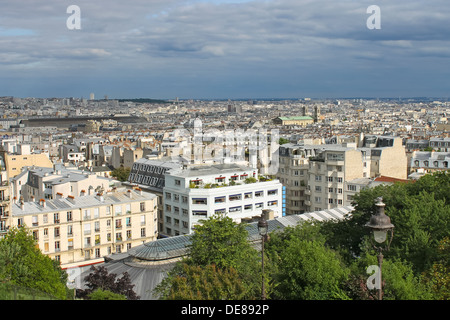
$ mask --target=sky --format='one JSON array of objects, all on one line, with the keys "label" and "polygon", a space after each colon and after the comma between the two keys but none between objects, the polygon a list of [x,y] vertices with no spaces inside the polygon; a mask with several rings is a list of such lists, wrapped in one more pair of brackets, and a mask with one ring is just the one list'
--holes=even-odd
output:
[{"label": "sky", "polygon": [[[450,89],[450,4],[448,0],[252,0],[19,0],[0,0],[0,96],[33,97],[88,97],[93,92],[96,98],[114,98],[197,99],[343,98],[348,97],[448,97]],[[379,21],[380,29],[367,28],[371,22]],[[367,9],[372,5],[378,6],[380,15]],[[73,5],[79,7],[79,15],[68,8]]]}]

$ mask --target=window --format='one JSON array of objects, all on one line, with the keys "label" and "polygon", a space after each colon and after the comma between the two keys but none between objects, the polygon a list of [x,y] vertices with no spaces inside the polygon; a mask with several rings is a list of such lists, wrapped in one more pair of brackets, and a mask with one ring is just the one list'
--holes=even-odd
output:
[{"label": "window", "polygon": [[59,213],[54,213],[54,222],[55,224],[60,222],[59,217]]},{"label": "window", "polygon": [[140,210],[141,212],[145,211],[145,202],[141,202],[140,205]]},{"label": "window", "polygon": [[56,238],[60,237],[60,229],[61,228],[57,227],[55,228],[54,229],[54,237]]},{"label": "window", "polygon": [[252,198],[252,194],[250,191],[249,193],[245,193],[244,195],[244,199],[248,199]]},{"label": "window", "polygon": [[72,211],[68,211],[67,214],[67,221],[72,221],[73,217],[72,216]]},{"label": "window", "polygon": [[240,212],[242,211],[242,207],[240,206],[236,206],[238,207],[233,207],[229,208],[229,212],[232,213],[236,212]]},{"label": "window", "polygon": [[85,225],[84,223],[84,232],[85,236],[86,234],[90,234],[91,232],[91,227],[90,223],[86,223]]},{"label": "window", "polygon": [[268,203],[268,207],[275,206],[279,205],[278,204],[278,201],[276,200],[274,201],[269,201]]},{"label": "window", "polygon": [[32,216],[32,226],[34,227],[38,226],[38,216]]},{"label": "window", "polygon": [[181,181],[179,179],[175,179],[175,186],[180,186],[181,185]]},{"label": "window", "polygon": [[45,214],[43,216],[43,223],[48,223],[48,216],[49,215]]},{"label": "window", "polygon": [[205,198],[193,198],[192,200],[192,204],[197,204],[206,205],[207,203],[207,199]]},{"label": "window", "polygon": [[98,221],[96,221],[94,225],[95,231],[95,232],[99,232],[100,230],[100,222]]},{"label": "window", "polygon": [[229,201],[237,201],[242,199],[242,195],[240,194],[236,194],[234,195],[230,195],[229,197]]},{"label": "window", "polygon": [[321,201],[321,197],[315,197],[315,201],[316,203],[320,203]]},{"label": "window", "polygon": [[357,187],[356,189],[356,185],[347,185],[348,192],[349,191],[356,191]]},{"label": "window", "polygon": [[215,197],[215,203],[224,203],[226,201],[226,197],[225,196],[221,196],[219,197]]},{"label": "window", "polygon": [[141,227],[142,226],[144,226],[146,221],[145,222],[146,218],[145,220],[145,215],[141,215],[140,220]]},{"label": "window", "polygon": [[255,205],[255,209],[259,209],[263,208],[263,203],[256,203]]},{"label": "window", "polygon": [[94,219],[98,219],[99,217],[99,208],[94,208]]},{"label": "window", "polygon": [[115,221],[115,225],[116,229],[118,229],[122,228],[121,219],[116,219]]},{"label": "window", "polygon": [[278,190],[276,189],[274,190],[268,190],[268,196],[277,195],[278,194]]},{"label": "window", "polygon": [[73,234],[73,227],[72,225],[68,225],[67,228],[67,236],[72,236]]},{"label": "window", "polygon": [[207,216],[207,211],[203,211],[195,210],[191,212],[193,213],[192,214],[195,216]]},{"label": "window", "polygon": [[315,181],[322,181],[322,176],[318,175],[315,175]]},{"label": "window", "polygon": [[264,193],[263,191],[256,191],[255,193],[255,197],[263,197]]},{"label": "window", "polygon": [[333,177],[331,176],[328,177],[328,182],[333,182]]},{"label": "window", "polygon": [[252,210],[253,205],[251,204],[246,205],[244,206],[244,210]]},{"label": "window", "polygon": [[225,214],[226,213],[226,209],[224,208],[220,209],[216,209],[215,211],[215,214]]},{"label": "window", "polygon": [[139,233],[141,233],[141,237],[146,237],[146,229],[145,228],[141,228],[141,232]]}]

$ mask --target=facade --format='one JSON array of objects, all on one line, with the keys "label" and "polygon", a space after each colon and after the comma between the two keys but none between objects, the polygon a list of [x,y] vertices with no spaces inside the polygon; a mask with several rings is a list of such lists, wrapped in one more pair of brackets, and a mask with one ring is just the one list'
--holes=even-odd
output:
[{"label": "facade", "polygon": [[158,234],[156,227],[156,210],[158,198],[153,194],[142,191],[138,189],[87,196],[75,197],[69,196],[65,198],[50,200],[41,199],[37,202],[14,201],[12,205],[12,226],[25,226],[30,229],[41,251],[53,259],[60,261],[62,268],[68,268],[97,263],[104,261],[103,257],[112,253],[121,253],[145,242],[155,240]]},{"label": "facade", "polygon": [[313,118],[309,116],[297,116],[293,117],[277,117],[272,121],[276,124],[285,125],[304,126],[315,123],[314,122],[314,118]]},{"label": "facade", "polygon": [[12,195],[17,199],[23,197],[24,201],[33,201],[39,199],[53,199],[70,196],[76,197],[86,195],[93,195],[102,190],[106,191],[116,182],[114,180],[102,177],[93,172],[83,172],[75,168],[69,169],[60,165],[55,165],[54,168],[38,167],[31,167],[24,170],[18,175],[11,179]]},{"label": "facade", "polygon": [[450,152],[439,152],[431,151],[433,152],[419,151],[414,151],[411,157],[410,167],[411,172],[424,173],[430,173],[438,171],[446,170],[450,169],[449,162],[450,164]]},{"label": "facade", "polygon": [[8,178],[11,178],[17,175],[21,172],[23,167],[32,166],[37,166],[50,168],[54,167],[52,161],[49,159],[48,154],[42,153],[34,153],[24,152],[20,154],[11,154],[4,151],[0,151],[0,157],[4,163]]},{"label": "facade", "polygon": [[282,184],[277,180],[265,181],[263,177],[258,177],[258,172],[254,169],[233,164],[218,165],[194,167],[186,170],[177,171],[166,174],[166,184],[164,188],[163,202],[164,210],[164,224],[160,228],[165,235],[172,236],[192,233],[194,228],[202,220],[217,214],[226,214],[238,223],[255,216],[261,216],[263,208],[273,210],[274,217],[282,216]]},{"label": "facade", "polygon": [[[405,149],[400,138],[390,137],[369,136],[365,137],[361,136],[358,142],[338,144],[305,145],[287,144],[281,145],[279,149],[280,164],[277,177],[285,187],[286,203],[286,214],[299,214],[310,211],[329,209],[351,204],[351,200],[356,191],[366,184],[360,181],[368,179],[374,180],[376,177],[383,176],[399,179],[407,179],[407,159]],[[346,184],[357,179],[362,179],[357,183]]]}]

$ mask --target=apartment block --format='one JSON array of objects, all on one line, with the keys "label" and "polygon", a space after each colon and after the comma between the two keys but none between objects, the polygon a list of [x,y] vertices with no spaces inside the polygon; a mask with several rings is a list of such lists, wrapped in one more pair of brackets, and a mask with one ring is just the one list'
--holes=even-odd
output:
[{"label": "apartment block", "polygon": [[77,267],[83,265],[103,262],[106,255],[125,252],[133,247],[156,239],[158,235],[157,228],[157,209],[158,199],[156,195],[137,189],[120,191],[76,197],[70,196],[63,198],[50,200],[42,199],[34,202],[14,201],[12,205],[12,226],[25,226],[30,229],[41,251],[50,257],[60,262],[63,268]]},{"label": "apartment block", "polygon": [[[384,176],[399,179],[406,179],[407,173],[407,159],[405,150],[399,137],[367,136],[360,135],[358,141],[339,144],[304,145],[286,144],[279,147],[280,164],[277,176],[285,187],[286,201],[286,214],[298,214],[310,211],[315,211],[334,208],[350,204],[354,193],[366,184],[365,178],[373,180],[377,177]],[[355,183],[346,184],[351,181]]]},{"label": "apartment block", "polygon": [[244,220],[257,216],[261,216],[263,209],[269,209],[273,211],[274,217],[282,216],[282,185],[277,179],[273,180],[258,176],[258,171],[252,168],[233,164],[222,164],[218,165],[193,167],[188,169],[166,173],[163,199],[164,219],[162,229],[164,234],[172,236],[192,233],[197,224],[201,224],[201,220],[206,219],[216,214],[225,214],[238,223]]},{"label": "apartment block", "polygon": [[52,166],[54,168],[40,167],[30,167],[24,168],[20,174],[11,179],[11,189],[13,198],[20,199],[22,196],[25,202],[41,199],[53,199],[70,196],[79,197],[77,196],[93,195],[101,191],[106,191],[112,187],[117,181],[97,175],[93,172],[79,170],[75,167],[66,167],[60,164]]}]

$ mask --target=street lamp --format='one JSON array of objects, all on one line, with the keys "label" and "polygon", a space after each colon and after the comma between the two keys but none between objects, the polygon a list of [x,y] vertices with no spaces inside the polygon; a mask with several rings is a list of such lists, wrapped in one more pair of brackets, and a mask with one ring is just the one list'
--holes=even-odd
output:
[{"label": "street lamp", "polygon": [[262,242],[262,282],[261,299],[264,300],[266,299],[265,293],[264,278],[264,243],[267,237],[268,231],[268,224],[266,220],[263,214],[258,222],[258,229],[260,236],[261,234]]},{"label": "street lamp", "polygon": [[[376,206],[377,208],[376,213],[371,216],[369,222],[365,226],[371,228],[375,242],[381,244],[386,241],[388,232],[390,233],[389,240],[386,250],[390,250],[389,249],[393,236],[393,230],[394,226],[391,222],[390,218],[385,214],[385,205],[381,196],[376,199]],[[382,278],[381,274],[383,257],[382,251],[384,247],[377,245],[379,246],[374,246],[378,251],[379,277],[380,281],[379,282],[380,285],[378,289],[378,299],[382,301]]]}]

